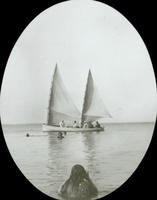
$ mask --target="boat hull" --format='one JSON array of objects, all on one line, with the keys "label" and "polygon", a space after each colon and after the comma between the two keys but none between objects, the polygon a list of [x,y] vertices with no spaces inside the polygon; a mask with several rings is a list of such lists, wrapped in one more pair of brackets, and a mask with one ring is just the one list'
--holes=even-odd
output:
[{"label": "boat hull", "polygon": [[42,130],[45,132],[91,132],[104,131],[104,127],[98,128],[80,128],[66,127],[52,126],[44,124],[42,126]]}]

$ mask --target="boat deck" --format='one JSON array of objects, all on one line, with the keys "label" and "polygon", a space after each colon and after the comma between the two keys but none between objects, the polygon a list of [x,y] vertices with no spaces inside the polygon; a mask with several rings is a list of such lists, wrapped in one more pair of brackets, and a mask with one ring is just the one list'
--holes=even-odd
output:
[{"label": "boat deck", "polygon": [[96,128],[80,128],[66,127],[52,126],[44,124],[43,124],[42,128],[44,132],[93,132],[100,131],[104,131],[104,127]]}]

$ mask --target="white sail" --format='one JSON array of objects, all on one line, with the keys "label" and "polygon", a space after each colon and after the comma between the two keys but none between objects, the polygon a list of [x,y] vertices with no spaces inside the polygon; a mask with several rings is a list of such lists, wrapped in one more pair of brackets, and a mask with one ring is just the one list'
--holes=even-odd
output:
[{"label": "white sail", "polygon": [[94,84],[93,78],[90,70],[89,70],[87,82],[86,87],[85,93],[83,106],[82,113],[81,121],[95,121],[97,119],[105,117],[111,117],[111,116],[107,110],[102,100],[99,96],[98,91]]},{"label": "white sail", "polygon": [[75,120],[81,119],[80,118],[80,113],[77,109],[75,105],[73,104],[72,100],[68,94],[66,89],[64,85],[60,75],[56,64],[51,87],[50,92],[49,102],[48,106],[47,119],[47,124],[50,125],[58,125],[60,121],[64,120],[66,124],[70,124],[69,125]]}]

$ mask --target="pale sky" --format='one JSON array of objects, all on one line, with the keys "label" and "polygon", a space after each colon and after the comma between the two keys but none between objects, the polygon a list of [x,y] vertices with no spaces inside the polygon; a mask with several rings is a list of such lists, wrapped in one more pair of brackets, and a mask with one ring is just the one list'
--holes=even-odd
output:
[{"label": "pale sky", "polygon": [[1,119],[2,123],[40,123],[44,122],[44,115],[48,100],[50,85],[55,65],[57,63],[64,82],[76,106],[81,110],[87,75],[90,67],[96,85],[103,100],[106,107],[113,117],[112,119],[106,119],[103,121],[112,122],[155,121],[157,108],[157,99],[155,78],[150,58],[145,45],[141,37],[135,29],[126,18],[113,8],[105,4],[90,0],[73,0],[57,4],[44,11],[31,22],[23,32],[17,41],[10,55],[6,68],[3,80],[1,94]]}]

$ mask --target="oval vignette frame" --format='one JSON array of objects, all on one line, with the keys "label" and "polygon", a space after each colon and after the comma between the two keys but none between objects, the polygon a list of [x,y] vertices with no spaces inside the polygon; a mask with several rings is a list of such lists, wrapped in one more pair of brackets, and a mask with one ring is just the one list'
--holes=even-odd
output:
[{"label": "oval vignette frame", "polygon": [[[132,176],[132,175],[128,178],[130,179]],[[20,170],[21,170],[21,169],[20,168]],[[135,169],[135,171],[136,171],[136,170]],[[117,189],[116,188],[116,190],[117,190]]]}]

